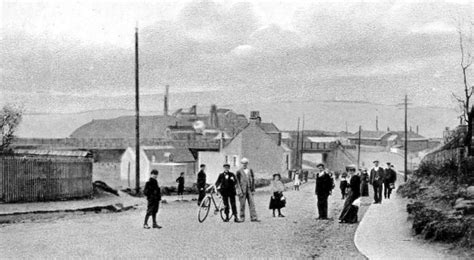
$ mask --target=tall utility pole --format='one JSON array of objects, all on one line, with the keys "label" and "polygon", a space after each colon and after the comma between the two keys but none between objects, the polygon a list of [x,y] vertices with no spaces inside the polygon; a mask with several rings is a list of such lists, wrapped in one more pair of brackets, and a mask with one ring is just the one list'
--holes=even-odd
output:
[{"label": "tall utility pole", "polygon": [[406,94],[405,97],[405,143],[404,164],[404,181],[407,182],[407,177],[408,165],[407,161],[408,155],[408,132],[407,127],[408,129],[407,115],[408,99]]},{"label": "tall utility pole", "polygon": [[135,32],[135,94],[136,116],[136,157],[135,166],[136,174],[135,178],[136,182],[136,194],[139,194],[140,188],[140,138],[139,127],[140,123],[139,116],[139,64],[138,41],[138,27],[137,25]]},{"label": "tall utility pole", "polygon": [[300,133],[299,129],[300,123],[300,118],[298,118],[297,131],[297,138],[296,151],[295,158],[296,166],[298,166],[299,162],[299,151],[300,137]]},{"label": "tall utility pole", "polygon": [[304,143],[304,133],[305,117],[303,113],[302,127],[301,134],[301,139],[300,156],[300,169],[304,169],[302,167],[303,163],[303,159]]},{"label": "tall utility pole", "polygon": [[360,154],[361,138],[361,133],[362,129],[360,125],[359,128],[358,143],[358,151],[357,166],[359,170],[360,167]]}]

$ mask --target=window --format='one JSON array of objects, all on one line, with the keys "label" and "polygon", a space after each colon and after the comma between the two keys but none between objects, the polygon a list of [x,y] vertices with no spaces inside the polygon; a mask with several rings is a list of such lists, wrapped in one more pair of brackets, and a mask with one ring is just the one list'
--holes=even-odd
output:
[{"label": "window", "polygon": [[237,166],[237,156],[233,156],[233,166]]},{"label": "window", "polygon": [[286,156],[286,169],[289,170],[290,168],[290,156],[288,153]]},{"label": "window", "polygon": [[156,158],[153,154],[152,158],[152,162],[155,163],[156,162]]},{"label": "window", "polygon": [[229,163],[228,156],[226,154],[225,159],[225,163]]}]

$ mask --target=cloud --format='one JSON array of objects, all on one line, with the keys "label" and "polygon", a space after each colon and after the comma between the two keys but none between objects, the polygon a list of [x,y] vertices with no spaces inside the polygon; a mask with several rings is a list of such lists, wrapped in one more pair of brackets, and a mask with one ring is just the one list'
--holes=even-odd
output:
[{"label": "cloud", "polygon": [[417,26],[413,26],[410,30],[410,32],[414,33],[429,34],[452,34],[456,32],[456,28],[453,26],[440,21],[435,21],[437,22],[432,22],[426,23],[422,25]]},{"label": "cloud", "polygon": [[[306,9],[297,9],[293,16],[284,14],[294,19],[290,27],[273,23],[265,24],[265,10],[257,10],[258,4],[218,2],[200,0],[188,2],[181,10],[176,10],[176,16],[165,20],[156,19],[140,30],[140,82],[143,93],[158,91],[166,84],[179,91],[192,91],[194,85],[204,92],[208,90],[220,90],[234,93],[227,98],[239,100],[251,94],[257,99],[263,97],[276,100],[291,99],[308,96],[328,97],[333,98],[339,95],[351,95],[363,98],[373,92],[387,99],[396,98],[385,92],[390,90],[384,84],[395,81],[399,89],[410,86],[425,94],[426,85],[439,85],[444,94],[433,98],[433,102],[446,103],[444,98],[458,75],[448,65],[457,49],[457,38],[450,34],[449,15],[443,12],[461,9],[459,4],[419,3],[414,4],[388,1],[373,3],[311,3]],[[134,59],[133,40],[128,49],[111,45],[89,45],[66,36],[62,38],[34,37],[26,33],[8,34],[3,35],[0,48],[0,67],[2,74],[0,90],[12,97],[17,97],[10,93],[50,93],[58,97],[63,93],[86,97],[93,96],[121,95],[133,91],[134,77]],[[433,72],[443,76],[441,81],[433,81]],[[273,19],[283,8],[271,14]]]}]

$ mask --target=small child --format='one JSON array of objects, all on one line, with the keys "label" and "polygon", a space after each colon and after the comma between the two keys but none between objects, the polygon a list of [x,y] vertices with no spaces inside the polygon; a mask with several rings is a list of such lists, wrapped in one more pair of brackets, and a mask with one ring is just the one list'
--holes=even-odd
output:
[{"label": "small child", "polygon": [[299,187],[301,183],[300,176],[300,172],[296,171],[294,177],[294,190],[299,191]]},{"label": "small child", "polygon": [[180,175],[181,176],[177,178],[176,181],[178,184],[177,190],[178,196],[181,196],[181,200],[183,200],[184,185],[185,181],[184,176],[184,172],[181,172]]},{"label": "small child", "polygon": [[346,193],[348,192],[346,192],[348,185],[347,174],[345,171],[343,174],[342,172],[340,183],[340,188],[342,196],[342,199],[345,199]]}]

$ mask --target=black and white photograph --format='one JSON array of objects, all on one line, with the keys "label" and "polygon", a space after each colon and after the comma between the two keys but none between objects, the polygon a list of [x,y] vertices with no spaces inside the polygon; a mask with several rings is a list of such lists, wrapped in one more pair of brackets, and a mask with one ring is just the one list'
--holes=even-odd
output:
[{"label": "black and white photograph", "polygon": [[474,0],[73,0],[0,0],[0,259],[474,259]]}]

